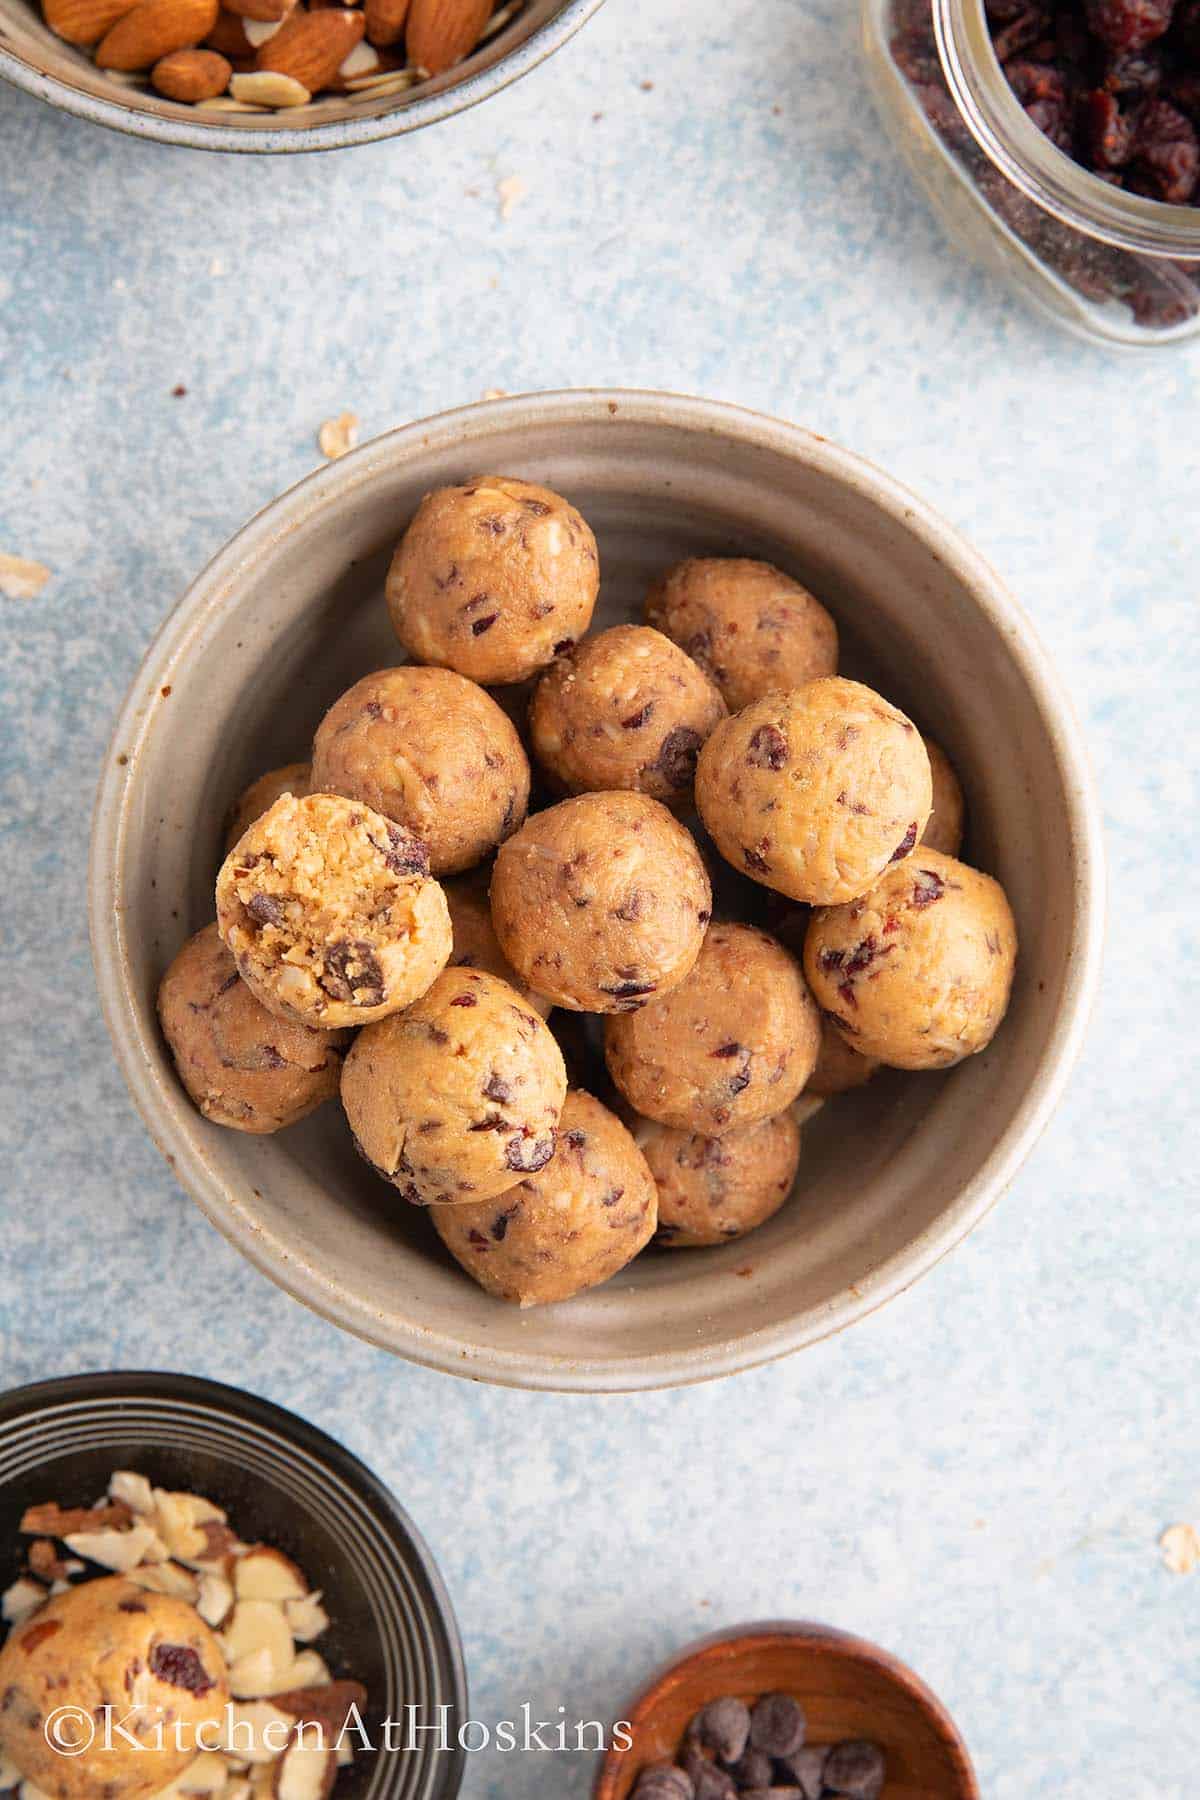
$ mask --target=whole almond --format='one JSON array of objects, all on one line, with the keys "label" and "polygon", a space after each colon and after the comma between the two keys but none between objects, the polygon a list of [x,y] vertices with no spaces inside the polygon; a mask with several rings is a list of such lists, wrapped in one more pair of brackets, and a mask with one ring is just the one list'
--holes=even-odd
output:
[{"label": "whole almond", "polygon": [[478,42],[494,9],[492,0],[412,0],[405,33],[409,64],[418,66],[435,75],[448,69],[468,55]]},{"label": "whole almond", "polygon": [[91,47],[100,41],[115,23],[136,4],[139,0],[43,0],[43,16],[52,31],[67,42],[80,47]]},{"label": "whole almond", "polygon": [[333,82],[344,60],[363,37],[364,23],[363,13],[344,9],[323,9],[317,12],[295,11],[258,51],[256,60],[258,69],[287,75],[314,94]]},{"label": "whole almond", "polygon": [[204,40],[204,46],[232,60],[254,57],[255,51],[247,37],[242,17],[222,8],[213,27]]},{"label": "whole almond", "polygon": [[149,69],[172,51],[197,46],[215,26],[219,0],[140,0],[139,4],[115,24],[101,41],[95,55],[96,65],[101,68],[129,72]]},{"label": "whole almond", "polygon": [[246,18],[273,21],[282,21],[295,9],[296,0],[223,0],[228,10]]},{"label": "whole almond", "polygon": [[380,48],[392,46],[403,37],[411,0],[365,0],[366,37],[369,42]]},{"label": "whole almond", "polygon": [[151,84],[161,95],[179,102],[192,104],[214,98],[225,91],[233,71],[230,62],[223,56],[211,50],[193,48],[172,52],[158,62],[151,71]]}]

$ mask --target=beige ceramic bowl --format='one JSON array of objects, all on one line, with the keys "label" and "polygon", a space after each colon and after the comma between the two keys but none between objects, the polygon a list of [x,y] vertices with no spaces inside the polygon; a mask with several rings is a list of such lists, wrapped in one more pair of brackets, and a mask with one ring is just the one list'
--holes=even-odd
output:
[{"label": "beige ceramic bowl", "polygon": [[507,24],[456,67],[409,90],[379,98],[328,96],[303,107],[259,114],[221,112],[171,102],[146,87],[131,84],[96,68],[90,56],[59,39],[44,24],[38,0],[0,0],[0,77],[80,118],[156,141],[204,149],[243,152],[292,152],[340,148],[412,131],[471,108],[525,74],[567,41],[600,6],[603,0],[526,0]]},{"label": "beige ceramic bowl", "polygon": [[[410,1358],[447,1371],[519,1386],[593,1390],[661,1387],[720,1375],[768,1360],[841,1329],[910,1285],[967,1233],[1004,1189],[1050,1116],[1080,1045],[1099,962],[1102,840],[1073,715],[1026,622],[990,568],[920,501],[862,460],[798,428],[716,404],[655,394],[577,392],[498,400],[406,427],[315,473],[253,520],[194,583],[151,648],[119,720],[97,799],[90,878],[91,923],[99,992],[121,1067],[154,1137],[205,1214],[270,1277],[336,1323]],[[600,624],[635,616],[650,579],[686,553],[741,553],[773,559],[815,588],[842,625],[845,669],[875,683],[945,745],[963,776],[971,815],[967,853],[1007,885],[1023,945],[1011,1012],[990,1050],[945,1075],[888,1075],[826,1107],[807,1128],[798,1192],[776,1217],[747,1240],[711,1251],[650,1251],[610,1285],[557,1308],[520,1312],[485,1296],[442,1252],[431,1227],[357,1158],[336,1105],[271,1140],[209,1126],[184,1098],[155,1024],[155,985],[185,936],[210,921],[225,811],[244,783],[266,769],[302,757],[325,707],[360,674],[398,659],[382,594],[391,549],[427,489],[483,471],[523,474],[565,491],[597,530],[604,576]]]}]

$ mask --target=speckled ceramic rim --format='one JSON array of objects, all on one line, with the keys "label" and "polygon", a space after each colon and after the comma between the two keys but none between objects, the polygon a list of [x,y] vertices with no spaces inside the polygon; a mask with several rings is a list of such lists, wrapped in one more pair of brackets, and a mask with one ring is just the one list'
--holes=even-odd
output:
[{"label": "speckled ceramic rim", "polygon": [[124,842],[137,823],[117,751],[133,762],[150,727],[154,696],[186,658],[190,640],[233,603],[244,570],[316,513],[338,514],[384,465],[421,462],[428,453],[452,448],[466,454],[500,428],[597,425],[614,416],[646,426],[669,427],[791,458],[862,494],[915,537],[952,573],[1008,649],[1044,721],[1064,782],[1066,831],[1072,835],[1077,868],[1071,955],[1061,1006],[1035,1075],[1006,1131],[937,1222],[818,1312],[731,1336],[718,1349],[591,1361],[584,1346],[572,1361],[488,1347],[470,1366],[470,1375],[503,1385],[554,1390],[626,1391],[688,1384],[760,1365],[838,1332],[907,1289],[973,1230],[1011,1181],[1054,1111],[1081,1047],[1099,975],[1104,913],[1103,835],[1085,748],[1070,705],[1026,618],[989,565],[926,504],[868,462],[807,430],[725,404],[665,394],[618,390],[580,390],[507,398],[445,413],[386,435],[307,477],[245,526],[190,588],[160,631],[134,681],[117,723],[97,794],[89,870],[89,914],[98,991],[120,1067],[152,1136],[206,1216],[263,1272],[322,1316],[373,1343],[447,1373],[464,1374],[462,1344],[453,1334],[414,1329],[399,1311],[381,1315],[251,1220],[204,1159],[176,1129],[175,1115],[187,1102],[163,1071],[161,1046],[145,1034],[135,1006],[114,899],[121,892]]},{"label": "speckled ceramic rim", "polygon": [[[797,1639],[847,1660],[878,1668],[916,1704],[950,1752],[962,1779],[961,1800],[979,1800],[980,1791],[966,1743],[943,1703],[913,1671],[890,1652],[856,1636],[822,1624],[805,1621],[760,1621],[721,1630],[694,1642],[660,1668],[621,1712],[621,1718],[636,1726],[651,1718],[665,1694],[675,1687],[697,1660],[708,1661],[720,1650],[730,1663],[761,1648],[767,1649],[782,1639]],[[593,1789],[594,1800],[612,1800],[622,1761],[620,1752],[608,1751],[600,1767]]]},{"label": "speckled ceramic rim", "polygon": [[330,121],[306,127],[281,128],[265,122],[259,127],[233,127],[186,116],[160,116],[82,91],[0,47],[0,76],[37,98],[89,122],[155,142],[213,151],[284,154],[345,148],[412,132],[472,108],[527,74],[567,42],[603,4],[605,0],[564,0],[564,4],[522,43],[492,65],[424,98],[397,95],[395,108],[385,112]]},{"label": "speckled ceramic rim", "polygon": [[[341,1543],[369,1599],[378,1634],[387,1688],[386,1710],[399,1718],[403,1705],[418,1705],[422,1717],[434,1718],[443,1703],[460,1722],[468,1717],[467,1685],[457,1624],[436,1564],[415,1527],[381,1482],[345,1448],[295,1415],[232,1387],[176,1374],[134,1372],[93,1374],[41,1382],[0,1395],[0,1487],[68,1454],[145,1439],[147,1446],[181,1452],[200,1450],[226,1459],[240,1471],[260,1476]],[[423,1737],[412,1752],[376,1755],[361,1800],[453,1800],[461,1784],[465,1755],[459,1748],[443,1752]]]}]

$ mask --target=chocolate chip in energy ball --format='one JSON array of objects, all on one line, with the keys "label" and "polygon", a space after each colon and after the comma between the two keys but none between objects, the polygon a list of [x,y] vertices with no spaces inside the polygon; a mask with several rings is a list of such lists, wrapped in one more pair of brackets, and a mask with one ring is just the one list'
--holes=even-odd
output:
[{"label": "chocolate chip in energy ball", "polygon": [[723,1763],[730,1765],[737,1763],[746,1749],[751,1729],[751,1714],[744,1702],[733,1696],[724,1696],[709,1702],[690,1722],[687,1734],[689,1741],[711,1751]]},{"label": "chocolate chip in energy ball", "polygon": [[751,1715],[750,1742],[752,1746],[775,1758],[785,1758],[803,1746],[806,1728],[806,1719],[802,1708],[792,1696],[781,1693],[763,1695],[757,1702]]},{"label": "chocolate chip in energy ball", "polygon": [[843,1800],[878,1800],[883,1791],[886,1771],[884,1753],[878,1745],[869,1740],[847,1740],[836,1745],[829,1754],[824,1771],[825,1788]]}]

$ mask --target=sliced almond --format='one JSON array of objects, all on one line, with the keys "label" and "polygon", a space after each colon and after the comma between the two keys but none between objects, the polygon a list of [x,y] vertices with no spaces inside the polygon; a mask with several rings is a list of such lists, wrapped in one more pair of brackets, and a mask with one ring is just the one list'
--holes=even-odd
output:
[{"label": "sliced almond", "polygon": [[53,1797],[49,1795],[30,1780],[23,1779],[17,1791],[20,1800],[53,1800]]},{"label": "sliced almond", "polygon": [[285,1602],[285,1614],[289,1628],[294,1639],[303,1644],[312,1643],[324,1633],[330,1622],[329,1617],[322,1604],[320,1591],[315,1591],[300,1598],[291,1599]]},{"label": "sliced almond", "polygon": [[229,1667],[229,1688],[235,1698],[265,1698],[291,1685],[290,1672],[295,1659],[291,1634],[281,1605],[269,1601],[243,1600],[236,1603],[222,1637],[222,1645]]},{"label": "sliced almond", "polygon": [[252,51],[256,52],[281,30],[285,22],[284,20],[268,20],[248,19],[243,22],[244,35]]},{"label": "sliced almond", "polygon": [[366,1690],[361,1684],[351,1680],[337,1680],[324,1685],[286,1690],[274,1696],[272,1704],[301,1723],[310,1722],[320,1725],[328,1743],[334,1747],[340,1741],[355,1710],[360,1714],[367,1701]]},{"label": "sliced almond", "polygon": [[275,1765],[278,1759],[273,1759],[272,1762],[258,1765],[252,1768],[250,1776],[251,1789],[254,1800],[273,1800],[275,1773]]},{"label": "sliced almond", "polygon": [[199,1576],[196,1608],[201,1618],[213,1629],[218,1629],[226,1623],[231,1613],[235,1599],[234,1589],[231,1582],[223,1575],[207,1570]]},{"label": "sliced almond", "polygon": [[293,1688],[316,1688],[328,1685],[333,1681],[328,1667],[318,1653],[311,1649],[306,1649],[296,1656],[290,1669],[290,1681]]},{"label": "sliced almond", "polygon": [[60,1557],[53,1541],[49,1539],[37,1539],[29,1546],[28,1561],[30,1574],[43,1582],[63,1581],[73,1565]]},{"label": "sliced almond", "polygon": [[296,1735],[276,1767],[274,1791],[277,1800],[327,1800],[336,1779],[337,1765],[335,1751],[306,1735]]},{"label": "sliced almond", "polygon": [[422,66],[433,76],[454,66],[474,49],[485,29],[493,11],[493,0],[412,0],[405,31],[405,40],[410,62]]},{"label": "sliced almond", "polygon": [[163,1795],[186,1797],[195,1796],[212,1796],[223,1793],[228,1779],[228,1774],[224,1760],[218,1753],[205,1751],[199,1754],[183,1772],[156,1800],[163,1800]]},{"label": "sliced almond", "polygon": [[250,1780],[236,1779],[230,1779],[223,1792],[222,1800],[252,1800],[254,1790]]},{"label": "sliced almond", "polygon": [[195,46],[205,38],[215,25],[219,7],[218,0],[140,0],[139,4],[124,16],[107,32],[95,51],[96,65],[103,69],[123,71],[149,70],[162,58],[174,51]]},{"label": "sliced almond", "polygon": [[180,1598],[194,1605],[198,1596],[199,1584],[196,1578],[190,1571],[175,1563],[167,1561],[162,1563],[146,1564],[129,1571],[129,1579],[137,1585],[147,1590]]},{"label": "sliced almond", "polygon": [[39,1583],[22,1576],[7,1588],[0,1599],[0,1617],[5,1623],[14,1626],[24,1623],[41,1605],[47,1597],[47,1589]]},{"label": "sliced almond", "polygon": [[131,1471],[115,1471],[111,1477],[108,1486],[108,1493],[110,1500],[124,1504],[132,1513],[149,1518],[155,1511],[154,1491],[148,1479],[141,1474]]},{"label": "sliced almond", "polygon": [[277,1549],[261,1545],[250,1548],[236,1563],[233,1579],[237,1599],[283,1602],[302,1599],[309,1593],[309,1585],[301,1570],[293,1561]]},{"label": "sliced almond", "polygon": [[22,1516],[19,1528],[22,1533],[64,1539],[68,1533],[97,1531],[108,1528],[119,1528],[133,1523],[133,1511],[122,1502],[107,1503],[92,1507],[62,1508],[55,1502],[29,1507]]},{"label": "sliced almond", "polygon": [[21,1781],[20,1771],[7,1755],[0,1751],[0,1792],[15,1788]]},{"label": "sliced almond", "polygon": [[75,1554],[111,1571],[128,1574],[140,1564],[145,1556],[158,1542],[156,1535],[150,1526],[139,1523],[126,1530],[80,1531],[66,1534],[64,1541]]},{"label": "sliced almond", "polygon": [[279,72],[260,70],[244,74],[235,74],[230,83],[230,94],[236,101],[261,105],[269,109],[287,109],[306,105],[312,98],[310,91],[292,77]]},{"label": "sliced almond", "polygon": [[258,69],[284,74],[312,93],[328,86],[336,77],[341,64],[362,38],[364,29],[363,13],[343,8],[330,8],[314,12],[296,11],[258,52],[256,60]]},{"label": "sliced almond", "polygon": [[226,1756],[234,1756],[251,1767],[272,1763],[280,1757],[290,1741],[295,1721],[292,1714],[265,1700],[242,1703],[232,1702],[226,1713]]}]

